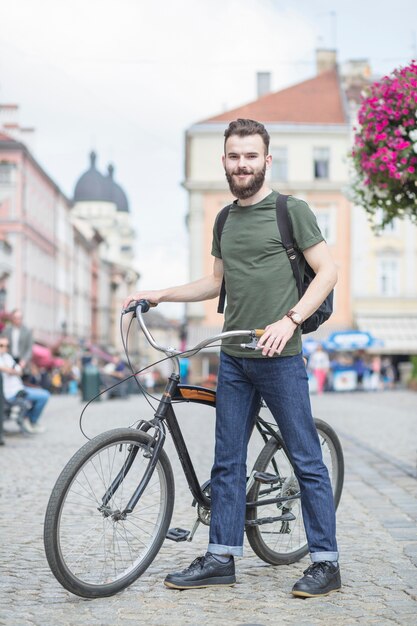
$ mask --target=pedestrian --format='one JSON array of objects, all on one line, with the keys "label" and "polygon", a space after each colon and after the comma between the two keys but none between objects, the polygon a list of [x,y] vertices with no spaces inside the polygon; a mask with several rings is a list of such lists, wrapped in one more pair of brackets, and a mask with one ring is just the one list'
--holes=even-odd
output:
[{"label": "pedestrian", "polygon": [[[127,375],[127,369],[126,365],[122,359],[120,354],[116,354],[112,358],[102,369],[100,374],[102,382],[105,387],[112,387],[109,391],[109,398],[119,397],[128,398],[128,382],[124,380]],[[117,383],[117,386],[113,386]]]},{"label": "pedestrian", "polygon": [[371,373],[371,390],[377,390],[381,389],[381,357],[378,355],[374,355],[371,360],[371,367],[370,365]]},{"label": "pedestrian", "polygon": [[292,460],[300,486],[303,516],[312,563],[292,589],[294,596],[311,597],[326,595],[341,588],[335,532],[335,514],[332,490],[328,472],[323,460],[310,406],[307,374],[301,351],[301,323],[319,307],[337,282],[336,269],[313,213],[305,202],[292,197],[288,198],[288,208],[303,269],[304,257],[317,274],[300,300],[292,270],[277,227],[275,205],[277,193],[271,189],[265,179],[266,170],[271,168],[272,157],[269,153],[269,136],[263,124],[250,120],[240,119],[231,123],[225,132],[223,164],[228,184],[235,199],[224,227],[220,244],[215,224],[213,231],[212,254],[215,258],[212,273],[192,283],[159,290],[142,291],[128,297],[124,303],[125,309],[132,300],[146,299],[155,304],[166,301],[185,302],[217,298],[224,274],[227,287],[227,301],[224,330],[266,328],[255,351],[251,352],[227,341],[222,344],[217,390],[215,459],[211,475],[211,516],[208,552],[194,561],[187,569],[167,575],[164,582],[169,588],[182,589],[235,584],[234,558],[243,554],[246,490],[246,467],[247,445],[262,397],[276,419]]},{"label": "pedestrian", "polygon": [[22,424],[22,429],[26,432],[32,434],[36,434],[44,432],[44,426],[38,422],[51,393],[44,389],[35,387],[25,386],[22,381],[22,369],[9,352],[9,339],[4,335],[0,337],[0,371],[2,375],[3,383],[3,393],[4,397],[9,403],[13,403],[18,398],[18,394],[24,393],[25,397],[29,402],[31,406],[27,411]]},{"label": "pedestrian", "polygon": [[23,324],[23,315],[21,309],[14,309],[11,314],[11,324],[6,327],[4,331],[5,336],[8,338],[11,349],[10,352],[14,359],[20,366],[23,372],[27,369],[32,357],[33,338],[31,330]]},{"label": "pedestrian", "polygon": [[322,394],[324,390],[329,371],[330,366],[330,362],[328,354],[324,350],[321,344],[318,344],[315,350],[313,351],[308,360],[308,367],[313,373],[316,380],[317,386],[317,393]]}]

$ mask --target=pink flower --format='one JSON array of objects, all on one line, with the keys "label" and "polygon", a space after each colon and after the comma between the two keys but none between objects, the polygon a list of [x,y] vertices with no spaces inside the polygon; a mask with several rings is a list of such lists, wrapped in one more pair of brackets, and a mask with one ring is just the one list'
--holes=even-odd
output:
[{"label": "pink flower", "polygon": [[[367,96],[363,98],[358,114],[359,127],[354,127],[354,146],[351,153],[358,177],[358,185],[354,189],[361,204],[372,213],[372,207],[383,207],[385,199],[381,198],[380,189],[388,190],[386,210],[390,213],[397,205],[404,209],[417,200],[417,156],[416,141],[411,130],[417,129],[417,61],[412,61],[408,66],[396,69],[391,73],[369,87]],[[404,194],[404,185],[407,185],[407,194]],[[368,188],[364,197],[363,186]]]}]

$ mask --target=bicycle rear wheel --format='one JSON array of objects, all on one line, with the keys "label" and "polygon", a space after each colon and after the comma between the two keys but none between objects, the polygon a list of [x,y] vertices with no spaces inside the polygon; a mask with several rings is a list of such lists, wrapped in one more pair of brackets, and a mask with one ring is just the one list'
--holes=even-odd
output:
[{"label": "bicycle rear wheel", "polygon": [[[290,513],[296,518],[291,521],[275,521],[256,526],[246,526],[246,532],[249,543],[256,554],[263,560],[273,565],[289,564],[297,561],[308,553],[308,547],[302,515],[299,485],[290,461],[284,450],[281,442],[272,437],[262,450],[255,463],[254,470],[279,476],[279,480],[273,484],[262,484],[256,480],[247,497],[248,502],[259,501],[281,497],[294,498],[282,502],[256,507],[247,507],[247,521],[259,518],[276,517]],[[342,448],[339,440],[334,430],[326,423],[316,418],[315,422],[322,450],[323,460],[329,470],[336,509],[339,503],[343,487],[344,471],[344,461]]]},{"label": "bicycle rear wheel", "polygon": [[149,448],[150,436],[138,430],[123,428],[104,433],[87,442],[70,460],[59,477],[52,492],[46,512],[44,531],[44,542],[47,559],[53,573],[64,588],[81,597],[93,598],[110,596],[125,588],[133,582],[146,570],[157,554],[163,542],[170,524],[174,501],[174,481],[171,466],[166,453],[161,450],[153,476],[132,513],[124,513],[126,506],[141,480],[149,463]]}]

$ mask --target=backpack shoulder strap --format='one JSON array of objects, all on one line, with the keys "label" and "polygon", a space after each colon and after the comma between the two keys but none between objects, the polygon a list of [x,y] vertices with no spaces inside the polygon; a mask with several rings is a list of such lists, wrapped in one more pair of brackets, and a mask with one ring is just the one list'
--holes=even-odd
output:
[{"label": "backpack shoulder strap", "polygon": [[216,229],[219,240],[219,244],[220,243],[223,230],[226,221],[230,211],[231,205],[224,206],[218,214],[216,222]]},{"label": "backpack shoulder strap", "polygon": [[288,195],[278,194],[276,201],[276,218],[281,237],[282,243],[285,247],[288,258],[290,262],[296,283],[300,299],[303,294],[303,283],[297,259],[297,254],[295,249],[293,233],[291,221],[288,211],[287,201],[289,196]]},{"label": "backpack shoulder strap", "polygon": [[[218,237],[219,241],[219,245],[221,248],[221,238],[224,226],[229,214],[230,209],[232,205],[226,205],[219,213],[216,222],[216,230]],[[217,312],[222,314],[224,312],[224,308],[226,295],[226,290],[224,276],[223,278],[219,298]]]}]

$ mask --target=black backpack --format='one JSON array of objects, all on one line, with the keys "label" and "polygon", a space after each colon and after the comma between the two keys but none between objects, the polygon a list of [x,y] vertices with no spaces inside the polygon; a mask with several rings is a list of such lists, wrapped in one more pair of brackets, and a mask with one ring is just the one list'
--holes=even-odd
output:
[{"label": "black backpack", "polygon": [[[295,247],[291,221],[289,216],[287,204],[288,196],[286,195],[278,194],[276,201],[276,218],[282,241],[292,268],[300,299],[316,275],[313,269],[305,262],[304,276],[302,279],[297,258],[302,253]],[[317,310],[308,318],[303,322],[301,326],[303,334],[311,333],[318,329],[321,324],[328,320],[333,311],[333,289]],[[220,244],[223,229],[232,205],[228,205],[221,210],[217,218],[216,227]],[[219,299],[217,312],[223,314],[226,294],[225,282],[223,278]]]}]

